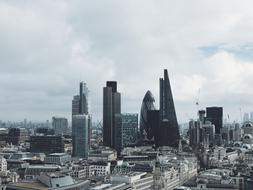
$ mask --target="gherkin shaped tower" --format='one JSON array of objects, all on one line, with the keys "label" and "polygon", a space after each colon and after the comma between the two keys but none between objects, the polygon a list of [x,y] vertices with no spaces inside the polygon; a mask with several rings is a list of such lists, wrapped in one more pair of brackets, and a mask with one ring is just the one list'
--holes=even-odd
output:
[{"label": "gherkin shaped tower", "polygon": [[149,109],[150,110],[155,110],[155,108],[154,104],[155,100],[151,92],[149,91],[147,91],[143,99],[141,108],[140,117],[140,132],[141,140],[144,141],[153,141],[154,139],[154,135],[151,124],[148,121],[148,117],[147,117]]}]

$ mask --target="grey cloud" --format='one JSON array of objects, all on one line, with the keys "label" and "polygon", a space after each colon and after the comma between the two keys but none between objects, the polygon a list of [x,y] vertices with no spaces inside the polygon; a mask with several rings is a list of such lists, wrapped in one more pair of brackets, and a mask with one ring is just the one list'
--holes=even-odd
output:
[{"label": "grey cloud", "polygon": [[[1,105],[0,114],[3,120],[11,119],[20,120],[26,117],[33,120],[42,120],[49,119],[53,115],[62,115],[70,118],[72,96],[78,93],[78,84],[81,80],[86,81],[91,92],[91,106],[94,119],[101,119],[102,103],[102,88],[107,80],[117,80],[122,96],[123,112],[139,112],[141,101],[146,91],[150,89],[156,97],[156,103],[158,108],[158,80],[162,75],[162,70],[168,67],[179,121],[187,121],[189,116],[196,117],[195,103],[199,87],[201,90],[201,98],[202,106],[219,105],[226,107],[226,111],[231,113],[240,106],[249,111],[252,107],[252,102],[246,98],[252,94],[247,90],[253,82],[251,77],[253,73],[250,63],[236,56],[237,52],[232,52],[225,50],[206,54],[198,47],[209,47],[224,44],[239,47],[252,42],[252,34],[251,29],[253,25],[250,21],[253,15],[251,1],[240,2],[231,0],[228,6],[226,1],[216,1],[202,2],[193,0],[189,1],[131,1],[122,2],[110,0],[106,1],[85,1],[81,0],[69,1],[50,1],[1,1],[0,6],[0,80],[1,92],[0,101]],[[245,102],[236,101],[243,98]],[[221,74],[230,72],[233,74]]]}]

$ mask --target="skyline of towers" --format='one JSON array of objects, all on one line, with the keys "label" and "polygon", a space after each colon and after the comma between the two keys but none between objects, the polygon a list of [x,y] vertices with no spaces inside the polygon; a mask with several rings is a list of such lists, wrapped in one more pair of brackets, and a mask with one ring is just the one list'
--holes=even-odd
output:
[{"label": "skyline of towers", "polygon": [[151,92],[148,90],[145,95],[142,102],[140,114],[140,137],[142,142],[145,141],[154,141],[154,133],[150,122],[148,122],[148,111],[156,109],[154,104],[155,100]]},{"label": "skyline of towers", "polygon": [[120,114],[121,112],[121,95],[117,90],[117,82],[115,81],[107,81],[106,83],[106,87],[103,88],[103,145],[109,147],[114,148],[117,146],[115,145],[116,139],[116,129],[115,118],[115,114]]}]

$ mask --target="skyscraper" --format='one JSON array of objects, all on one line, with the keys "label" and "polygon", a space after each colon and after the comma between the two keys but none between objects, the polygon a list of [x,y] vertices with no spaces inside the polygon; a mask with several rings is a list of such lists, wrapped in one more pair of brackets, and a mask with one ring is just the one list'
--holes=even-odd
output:
[{"label": "skyscraper", "polygon": [[115,148],[116,135],[115,134],[116,129],[115,120],[115,114],[120,114],[121,112],[121,95],[117,90],[117,82],[115,81],[107,81],[106,85],[107,86],[103,88],[103,142],[104,146],[108,146],[112,148]]},{"label": "skyscraper", "polygon": [[220,134],[220,129],[222,128],[223,124],[223,108],[221,107],[207,107],[206,110],[206,120],[211,122],[211,123],[215,125],[215,132],[216,134]]},{"label": "skyscraper", "polygon": [[161,133],[162,136],[161,139],[167,139],[166,141],[167,143],[161,145],[166,145],[178,147],[177,146],[179,138],[179,129],[176,114],[174,103],[173,99],[172,92],[167,69],[165,69],[164,72],[164,78],[160,78],[160,121],[161,129],[159,130],[164,130],[164,133]]},{"label": "skyscraper", "polygon": [[75,95],[73,98],[72,103],[72,115],[83,114],[89,114],[89,101],[88,97],[89,91],[87,86],[86,83],[82,82],[80,82],[79,93],[79,95]]},{"label": "skyscraper", "polygon": [[116,149],[118,153],[125,147],[131,146],[135,146],[137,142],[138,123],[138,114],[131,114],[127,113],[125,114],[117,114],[115,115],[116,133]]},{"label": "skyscraper", "polygon": [[159,110],[148,110],[147,113],[147,123],[148,123],[150,128],[149,129],[149,134],[152,134],[154,138],[154,141],[151,143],[154,143],[157,147],[161,144],[160,141],[161,143],[160,134],[160,117]]},{"label": "skyscraper", "polygon": [[73,157],[86,158],[88,157],[89,143],[88,145],[89,139],[89,128],[88,130],[89,119],[88,115],[84,114],[80,114],[78,115],[73,115],[72,118],[72,138],[73,146],[72,155]]},{"label": "skyscraper", "polygon": [[67,133],[68,129],[68,122],[67,118],[53,117],[52,120],[52,125],[56,136],[57,135],[62,135]]},{"label": "skyscraper", "polygon": [[[84,150],[88,152],[89,146],[90,148],[91,128],[91,121],[92,117],[89,113],[89,101],[88,97],[89,91],[87,86],[85,82],[80,82],[79,91],[79,95],[75,95],[73,98],[72,103],[72,134],[73,154],[71,155],[78,157],[82,157],[86,156],[86,152],[84,155]],[[86,148],[86,144],[83,144],[83,142],[87,143],[88,148]],[[86,136],[87,133],[87,138]]]},{"label": "skyscraper", "polygon": [[152,129],[151,124],[148,120],[148,111],[151,110],[155,110],[155,108],[154,104],[155,100],[151,92],[149,91],[147,91],[143,99],[141,107],[140,118],[140,136],[143,142],[144,141],[153,141],[154,139],[154,134]]}]

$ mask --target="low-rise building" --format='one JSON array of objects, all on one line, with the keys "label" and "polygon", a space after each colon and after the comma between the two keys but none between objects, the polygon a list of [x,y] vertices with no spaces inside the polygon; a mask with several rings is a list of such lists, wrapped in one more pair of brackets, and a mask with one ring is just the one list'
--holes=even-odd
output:
[{"label": "low-rise building", "polygon": [[47,156],[46,155],[45,162],[45,163],[50,164],[60,165],[64,165],[69,162],[71,161],[71,156],[69,154],[65,153],[55,153],[51,154]]},{"label": "low-rise building", "polygon": [[121,173],[115,174],[110,176],[110,181],[113,182],[119,182],[123,183],[130,184],[133,190],[149,190],[153,184],[153,175],[145,172],[131,172],[127,173]]}]

